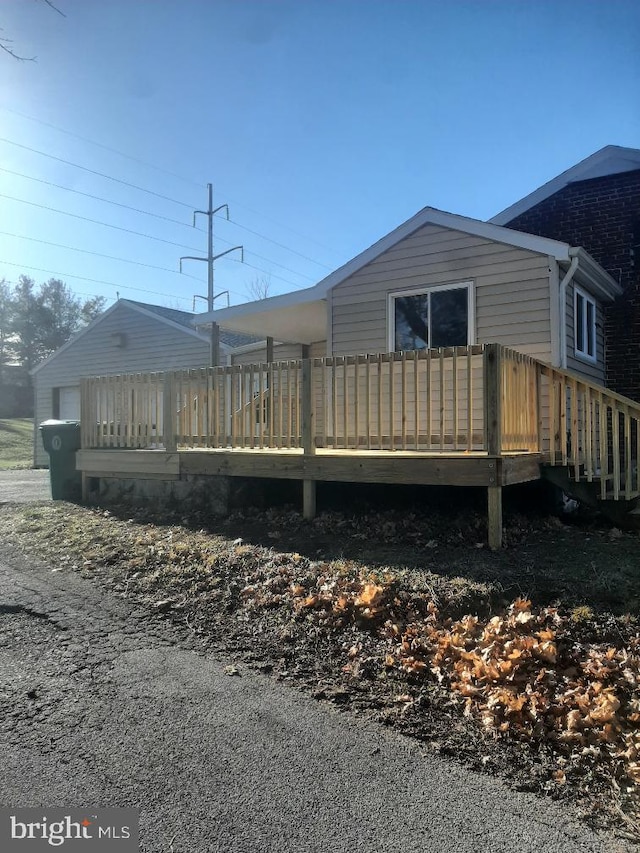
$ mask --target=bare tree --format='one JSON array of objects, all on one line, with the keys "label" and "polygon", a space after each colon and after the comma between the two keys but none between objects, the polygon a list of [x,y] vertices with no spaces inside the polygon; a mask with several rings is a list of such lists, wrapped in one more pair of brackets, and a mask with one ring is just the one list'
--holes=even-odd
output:
[{"label": "bare tree", "polygon": [[271,287],[271,281],[269,275],[256,276],[247,284],[247,291],[252,300],[260,300],[265,299],[269,296],[269,292]]},{"label": "bare tree", "polygon": [[[5,36],[0,36],[0,49],[9,54],[13,58],[19,61],[36,61],[36,57],[28,57],[22,56],[15,52],[13,45],[13,40]],[[42,0],[45,4],[63,17],[66,17],[65,13],[60,10],[51,0]],[[4,28],[0,28],[0,30],[4,32]]]}]

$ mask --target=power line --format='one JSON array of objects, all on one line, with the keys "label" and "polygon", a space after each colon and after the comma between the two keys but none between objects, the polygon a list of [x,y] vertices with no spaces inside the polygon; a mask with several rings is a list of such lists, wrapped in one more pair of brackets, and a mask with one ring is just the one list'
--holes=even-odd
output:
[{"label": "power line", "polygon": [[[183,244],[178,243],[123,227],[114,225],[47,206],[10,196],[0,193],[0,198],[4,198],[22,203],[52,212],[57,213],[91,223],[114,229],[120,231],[149,239],[180,248],[185,248],[194,251],[200,251],[200,249]],[[299,288],[300,285],[268,271],[245,262],[244,263],[248,266],[282,281],[290,285],[295,288]]]},{"label": "power line", "polygon": [[[0,171],[29,180],[89,198],[125,209],[186,227],[193,228],[189,223],[178,220],[143,209],[138,208],[69,187],[19,172],[1,167]],[[202,231],[202,229],[197,228],[196,230]]]},{"label": "power line", "polygon": [[[19,172],[1,167],[0,171],[29,180],[69,192],[98,201],[116,206],[136,213],[152,217],[191,229],[195,228],[191,224],[149,211],[144,209],[138,208],[69,187]],[[294,274],[313,281],[313,277],[297,271],[258,253],[251,251],[247,253]],[[231,245],[231,241],[217,237],[220,242]],[[203,229],[196,226],[195,230],[201,233],[205,233]]]},{"label": "power line", "polygon": [[43,126],[48,127],[66,135],[70,136],[120,156],[131,161],[148,167],[171,176],[201,189],[205,185],[192,180],[172,171],[126,153],[81,135],[62,128],[56,125],[14,109],[1,105],[0,109],[37,123]]},{"label": "power line", "polygon": [[173,203],[179,205],[192,209],[193,205],[172,198],[162,194],[139,186],[132,183],[107,174],[81,165],[13,141],[0,136],[0,141],[42,156],[89,173],[115,182]]},{"label": "power line", "polygon": [[[77,296],[82,296],[94,298],[102,298],[108,301],[116,301],[115,297],[108,296],[104,296],[103,294],[85,292],[73,289],[73,293]],[[4,278],[0,280],[4,282],[4,283],[9,284],[17,285],[21,282],[14,280]]]},{"label": "power line", "polygon": [[[194,206],[173,198],[104,173],[81,165],[2,137],[0,137],[0,141],[48,158],[101,177],[179,205],[193,210]],[[310,257],[290,248],[284,244],[274,240],[233,220],[229,220],[234,224],[250,233],[323,268],[331,270],[331,267]]]},{"label": "power line", "polygon": [[132,290],[173,299],[178,299],[189,302],[191,301],[191,297],[185,297],[173,294],[169,294],[127,285],[75,275],[69,273],[54,271],[37,267],[21,264],[0,259],[0,264],[3,264],[22,269],[41,272],[63,278],[71,278],[98,284],[115,287],[125,290]]},{"label": "power line", "polygon": [[265,236],[231,219],[229,221],[233,224],[252,234],[261,238],[302,258],[326,269],[331,270],[334,269],[326,265],[290,248],[279,242]]},{"label": "power line", "polygon": [[[178,179],[186,183],[201,189],[204,185],[184,176],[109,146],[65,129],[56,125],[14,109],[1,105],[0,109],[54,130],[120,156],[127,159]],[[334,251],[331,247],[280,222],[230,197],[229,201],[238,206],[261,217],[267,222],[271,222],[279,227],[284,228],[297,236],[314,243],[319,246],[330,251]]]},{"label": "power line", "polygon": [[146,238],[180,248],[184,248],[195,251],[199,251],[199,249],[189,245],[181,244],[158,237],[97,220],[48,206],[0,193],[0,197],[15,201],[46,210],[88,222]]},{"label": "power line", "polygon": [[[27,236],[4,231],[0,231],[0,235],[11,237],[54,247],[107,259],[131,264],[177,275],[181,275],[177,269],[172,269],[146,263],[130,259],[110,255],[53,242]],[[181,274],[185,277],[201,282],[201,279],[189,274]]]}]

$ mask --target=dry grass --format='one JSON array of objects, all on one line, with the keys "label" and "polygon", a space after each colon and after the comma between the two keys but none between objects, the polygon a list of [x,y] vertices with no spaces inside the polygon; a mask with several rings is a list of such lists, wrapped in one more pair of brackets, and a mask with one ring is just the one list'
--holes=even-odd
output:
[{"label": "dry grass", "polygon": [[33,419],[0,419],[0,470],[31,468],[33,463]]}]

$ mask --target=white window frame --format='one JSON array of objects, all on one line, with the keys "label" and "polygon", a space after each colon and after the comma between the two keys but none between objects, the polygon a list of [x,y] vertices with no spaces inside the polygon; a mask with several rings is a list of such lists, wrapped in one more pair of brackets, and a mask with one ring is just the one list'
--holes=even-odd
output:
[{"label": "white window frame", "polygon": [[[573,325],[574,353],[577,358],[592,363],[597,363],[597,303],[595,298],[576,284],[574,287],[574,308]],[[578,297],[584,299],[584,308],[582,322],[582,336],[585,347],[583,350],[578,349],[578,336],[577,332],[578,320]],[[589,333],[587,303],[591,303],[593,307],[593,319],[591,328],[591,332],[593,336],[593,356],[588,353]]]},{"label": "white window frame", "polygon": [[[395,299],[399,297],[424,295],[439,291],[460,289],[467,288],[468,312],[467,347],[475,344],[475,288],[473,280],[468,280],[449,284],[428,286],[388,292],[387,316],[388,352],[395,352]],[[429,323],[431,318],[431,310],[429,316]]]}]

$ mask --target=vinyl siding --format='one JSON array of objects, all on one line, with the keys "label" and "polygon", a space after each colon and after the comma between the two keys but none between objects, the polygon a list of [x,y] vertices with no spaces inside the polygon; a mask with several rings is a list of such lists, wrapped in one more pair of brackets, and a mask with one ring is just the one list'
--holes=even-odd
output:
[{"label": "vinyl siding", "polygon": [[394,291],[414,288],[419,290],[430,286],[472,281],[475,289],[475,343],[498,342],[548,362],[551,358],[549,265],[548,256],[428,224],[400,242],[335,288],[332,293],[331,334],[333,354],[342,355],[388,350],[388,295]]},{"label": "vinyl siding", "polygon": [[[567,356],[567,368],[600,384],[604,384],[605,380],[604,345],[604,318],[602,305],[596,297],[591,296],[596,305],[596,350],[597,360],[595,364],[575,355],[575,336],[574,317],[575,305],[574,301],[575,293],[575,285],[573,281],[567,289],[566,298],[566,318],[567,330],[566,334]],[[588,294],[584,288],[579,288]]]},{"label": "vinyl siding", "polygon": [[[266,345],[259,348],[252,349],[249,351],[232,354],[232,365],[244,365],[265,363],[267,358]],[[280,361],[298,359],[302,357],[302,345],[298,344],[274,344],[274,361]]]},{"label": "vinyl siding", "polygon": [[[254,364],[266,362],[266,345],[246,352],[236,353],[232,354],[232,364]],[[295,359],[302,358],[302,344],[274,344],[274,361]],[[309,350],[309,354],[311,358],[322,357],[326,357],[326,353],[327,346],[326,341],[319,341],[311,344]]]},{"label": "vinyl siding", "polygon": [[[122,304],[89,331],[48,363],[34,376],[35,398],[35,425],[53,416],[53,388],[78,388],[81,378],[89,376],[204,366],[208,363],[209,349],[207,341],[198,339],[192,335],[147,316]],[[36,465],[48,465],[48,457],[42,448],[40,440],[36,436],[34,461]],[[125,334],[127,345],[118,348],[113,335]]]}]

